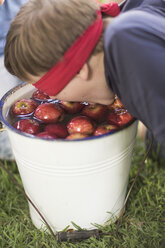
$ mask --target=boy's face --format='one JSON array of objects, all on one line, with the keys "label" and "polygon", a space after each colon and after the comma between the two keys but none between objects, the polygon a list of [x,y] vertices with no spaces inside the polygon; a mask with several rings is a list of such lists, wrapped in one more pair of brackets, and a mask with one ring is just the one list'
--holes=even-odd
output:
[{"label": "boy's face", "polygon": [[[80,102],[97,103],[107,105],[111,104],[114,100],[114,94],[109,88],[105,81],[104,83],[100,85],[94,80],[83,80],[82,78],[77,75],[66,85],[64,89],[60,91],[57,95],[53,96],[49,96],[53,99],[56,99],[65,101]],[[32,84],[38,81],[42,76],[29,76],[29,78],[28,82]]]},{"label": "boy's face", "polygon": [[[95,85],[95,81],[94,83],[87,81],[82,81],[79,77],[75,77],[74,79],[69,82],[65,88],[54,97],[60,100],[66,101],[70,101],[77,102],[75,101],[81,102],[96,103],[108,105],[112,103],[114,98],[114,94],[112,92],[112,96],[108,95],[107,97],[107,88],[106,90],[102,87],[101,92],[100,89]],[[104,90],[106,91],[105,93],[104,95]]]},{"label": "boy's face", "polygon": [[[92,56],[89,63],[85,63],[78,73],[75,76],[58,94],[54,96],[49,96],[53,99],[57,99],[65,101],[97,103],[107,105],[111,104],[114,100],[114,94],[109,88],[106,82],[104,71],[104,67],[103,58],[104,58],[103,53],[101,53],[96,56]],[[44,74],[38,77],[28,75],[29,80],[28,82],[33,84],[34,83],[38,81]]]}]

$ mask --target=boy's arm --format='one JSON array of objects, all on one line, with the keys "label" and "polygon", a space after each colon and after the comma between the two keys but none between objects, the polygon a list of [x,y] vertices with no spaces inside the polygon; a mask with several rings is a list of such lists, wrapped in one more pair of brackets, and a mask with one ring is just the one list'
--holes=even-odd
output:
[{"label": "boy's arm", "polygon": [[3,4],[5,0],[0,0],[0,5],[2,5]]},{"label": "boy's arm", "polygon": [[[164,45],[165,39],[165,31],[164,16],[157,14],[160,12],[153,13],[133,10],[118,16],[118,18],[114,19],[107,29],[104,38],[106,78],[111,88],[118,96],[130,113],[135,117],[143,122],[153,133],[156,139],[161,143],[165,141],[165,116],[162,111],[165,109],[165,86],[164,82],[165,74],[164,66],[165,62],[165,49]],[[154,24],[155,29],[152,28]]]}]

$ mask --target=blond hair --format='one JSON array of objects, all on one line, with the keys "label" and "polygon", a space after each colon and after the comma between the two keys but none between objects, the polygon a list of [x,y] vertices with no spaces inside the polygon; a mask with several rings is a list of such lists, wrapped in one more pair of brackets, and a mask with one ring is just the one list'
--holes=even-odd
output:
[{"label": "blond hair", "polygon": [[[39,75],[45,73],[48,71],[63,57],[65,53],[72,44],[83,32],[87,28],[96,20],[97,16],[96,11],[99,7],[97,3],[93,0],[31,0],[23,6],[11,25],[7,37],[5,49],[5,65],[8,71],[22,80],[28,80],[28,75],[41,76]],[[93,53],[95,54],[103,50],[102,35]]]}]

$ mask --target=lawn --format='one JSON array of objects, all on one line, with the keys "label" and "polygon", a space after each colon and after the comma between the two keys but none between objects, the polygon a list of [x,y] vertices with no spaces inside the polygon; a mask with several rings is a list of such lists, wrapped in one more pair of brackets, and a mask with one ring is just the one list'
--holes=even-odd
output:
[{"label": "lawn", "polygon": [[[140,174],[131,193],[127,203],[126,210],[121,221],[118,232],[116,232],[116,224],[112,224],[105,227],[100,227],[98,228],[108,234],[98,239],[93,237],[87,240],[80,242],[63,242],[59,245],[50,234],[42,232],[34,227],[29,216],[27,201],[18,188],[13,183],[6,173],[6,172],[0,169],[0,248],[50,248],[54,247],[67,248],[111,248],[132,248],[136,247],[141,248],[165,248],[165,179],[165,165],[161,164],[161,165],[147,158],[143,169]],[[138,139],[137,139],[133,155],[131,171],[130,173],[129,186],[130,186],[137,172],[145,152],[143,143]],[[20,184],[21,182],[15,161],[11,163],[4,162],[6,167],[10,170]]]}]

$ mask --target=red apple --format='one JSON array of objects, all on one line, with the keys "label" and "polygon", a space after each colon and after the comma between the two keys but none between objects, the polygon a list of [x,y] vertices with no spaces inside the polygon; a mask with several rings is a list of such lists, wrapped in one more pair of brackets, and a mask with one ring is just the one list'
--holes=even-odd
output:
[{"label": "red apple", "polygon": [[25,132],[31,134],[36,134],[40,132],[40,126],[38,122],[32,119],[22,119],[18,121],[13,125],[16,129],[17,129],[23,132]]},{"label": "red apple", "polygon": [[94,129],[94,125],[92,121],[92,119],[91,121],[88,117],[84,116],[79,116],[75,117],[69,121],[68,126],[67,124],[68,131],[70,134],[75,133],[80,133],[88,135],[92,135],[94,131],[95,127]]},{"label": "red apple", "polygon": [[41,132],[36,135],[37,137],[51,139],[57,139],[58,137],[54,134],[50,134],[46,131],[42,132]]},{"label": "red apple", "polygon": [[61,138],[66,138],[64,137],[68,136],[68,131],[66,125],[61,123],[57,123],[53,124],[47,124],[44,129],[44,131],[46,131],[50,134],[54,134]]},{"label": "red apple", "polygon": [[30,99],[21,99],[17,101],[13,104],[12,108],[12,112],[15,113],[13,114],[17,116],[28,115],[32,114],[34,112],[38,105],[34,100]]},{"label": "red apple", "polygon": [[45,123],[55,123],[59,121],[62,121],[64,117],[64,112],[62,108],[58,105],[53,103],[44,103],[40,105],[36,108],[34,115],[34,117],[41,121]]},{"label": "red apple", "polygon": [[118,126],[117,125],[105,124],[101,124],[103,125],[99,125],[94,132],[94,136],[97,136],[105,134],[111,132],[113,130],[118,129]]},{"label": "red apple", "polygon": [[108,107],[110,110],[121,109],[119,108],[124,109],[124,105],[122,103],[119,99],[119,98],[116,97],[114,101],[111,105],[108,105]]},{"label": "red apple", "polygon": [[109,113],[107,118],[107,122],[110,124],[116,125],[120,127],[127,123],[133,119],[133,116],[130,114],[125,110],[124,109],[122,113],[122,111],[117,111],[111,112]]},{"label": "red apple", "polygon": [[108,110],[107,106],[99,104],[88,104],[90,105],[85,106],[82,111],[82,114],[91,118],[95,120],[96,121],[100,122],[105,120],[107,116]]},{"label": "red apple", "polygon": [[48,95],[42,91],[38,90],[37,90],[33,93],[32,98],[38,101],[44,101],[50,99],[49,95]]},{"label": "red apple", "polygon": [[66,140],[70,140],[83,139],[88,137],[90,136],[80,133],[73,133],[69,135],[66,137]]},{"label": "red apple", "polygon": [[66,112],[70,114],[74,114],[80,112],[80,110],[85,106],[80,102],[72,102],[64,101],[60,101],[60,102],[62,106],[65,110]]}]

